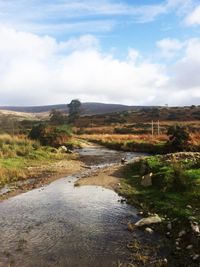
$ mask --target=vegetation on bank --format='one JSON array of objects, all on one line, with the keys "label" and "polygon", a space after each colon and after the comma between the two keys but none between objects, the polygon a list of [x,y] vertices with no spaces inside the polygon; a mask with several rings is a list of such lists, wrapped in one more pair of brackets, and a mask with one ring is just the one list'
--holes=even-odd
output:
[{"label": "vegetation on bank", "polygon": [[[121,194],[127,197],[129,203],[136,204],[143,207],[144,210],[155,212],[163,216],[167,215],[168,217],[175,218],[180,218],[188,221],[188,216],[194,216],[200,222],[200,201],[199,203],[200,195],[200,153],[176,153],[174,154],[169,154],[162,156],[153,156],[145,157],[136,162],[130,164],[125,168],[123,185],[120,191]],[[152,173],[151,179],[152,181],[152,185],[147,187],[141,185],[142,176]]]},{"label": "vegetation on bank", "polygon": [[163,154],[171,152],[182,151],[200,151],[200,142],[199,133],[194,133],[190,134],[186,127],[178,125],[174,125],[169,127],[168,132],[165,134],[154,135],[148,134],[87,134],[83,134],[79,136],[82,138],[100,144],[109,148],[118,150],[134,152],[142,152],[154,154]]},{"label": "vegetation on bank", "polygon": [[51,168],[51,163],[69,157],[66,153],[71,153],[71,148],[80,147],[80,143],[73,138],[71,126],[68,124],[75,121],[79,116],[81,104],[79,100],[73,100],[69,105],[69,114],[68,116],[64,113],[55,109],[51,111],[48,121],[27,121],[20,124],[23,135],[17,134],[15,132],[16,127],[14,124],[14,120],[10,123],[8,129],[12,135],[6,134],[0,134],[0,187],[8,183],[29,178],[32,178],[32,175],[38,175],[38,173],[31,173],[29,168],[35,167],[41,169],[43,165],[49,166],[49,171]]},{"label": "vegetation on bank", "polygon": [[65,152],[64,154],[62,150],[47,146],[43,146],[37,141],[31,140],[24,136],[20,136],[0,135],[0,187],[8,183],[29,178],[31,178],[30,167],[40,167],[44,165],[49,165],[49,169],[51,163],[57,160],[61,160],[69,157]]}]

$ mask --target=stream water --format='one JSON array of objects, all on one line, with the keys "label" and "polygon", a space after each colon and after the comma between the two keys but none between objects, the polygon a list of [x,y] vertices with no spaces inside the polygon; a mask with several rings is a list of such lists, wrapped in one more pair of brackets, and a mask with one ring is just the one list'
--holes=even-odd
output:
[{"label": "stream water", "polygon": [[[142,239],[142,232],[136,230],[132,234],[127,231],[127,221],[136,221],[138,218],[136,210],[131,206],[120,202],[120,198],[115,192],[101,187],[93,186],[74,187],[74,183],[78,177],[86,174],[84,172],[73,176],[69,176],[55,181],[45,187],[33,190],[19,195],[4,201],[0,202],[0,267],[10,266],[29,267],[46,267],[50,266],[61,267],[98,267],[102,266],[107,267],[118,266],[118,260],[123,261],[127,258],[128,252],[126,248],[127,242],[135,238]],[[81,158],[90,165],[91,170],[85,170],[88,172],[95,168],[103,167],[105,165],[118,162],[124,153],[114,151],[100,148],[90,148],[79,151]],[[130,153],[125,156],[129,160],[139,155],[136,153]]]}]

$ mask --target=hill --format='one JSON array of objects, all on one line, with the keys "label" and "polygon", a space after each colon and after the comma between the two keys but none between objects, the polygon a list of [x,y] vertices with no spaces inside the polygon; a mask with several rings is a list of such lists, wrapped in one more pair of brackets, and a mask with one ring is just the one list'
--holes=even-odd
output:
[{"label": "hill", "polygon": [[[83,114],[86,115],[100,114],[117,112],[124,111],[141,108],[142,107],[136,106],[131,106],[116,104],[93,103],[92,103],[82,103],[82,106]],[[34,113],[39,113],[48,112],[52,110],[53,109],[55,109],[67,112],[68,110],[67,105],[65,104],[61,104],[57,105],[37,106],[0,106],[0,110],[8,110],[17,112]]]}]

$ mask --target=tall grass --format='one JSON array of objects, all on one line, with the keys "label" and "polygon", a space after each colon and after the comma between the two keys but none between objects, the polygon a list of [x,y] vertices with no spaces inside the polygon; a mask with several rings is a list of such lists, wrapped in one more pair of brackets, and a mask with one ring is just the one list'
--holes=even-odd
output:
[{"label": "tall grass", "polygon": [[41,164],[45,164],[51,161],[51,160],[60,159],[64,158],[64,155],[56,149],[54,148],[41,146],[39,142],[30,140],[26,137],[21,135],[22,136],[11,136],[7,134],[2,134],[4,135],[0,135],[0,186],[2,186],[6,183],[28,178],[29,176],[28,167],[32,165],[36,165],[40,166]]}]

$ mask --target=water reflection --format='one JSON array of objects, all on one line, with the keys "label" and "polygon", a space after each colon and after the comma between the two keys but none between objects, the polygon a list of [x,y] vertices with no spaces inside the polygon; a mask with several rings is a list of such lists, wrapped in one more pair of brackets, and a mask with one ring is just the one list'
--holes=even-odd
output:
[{"label": "water reflection", "polygon": [[[80,266],[82,267],[115,266],[118,259],[122,260],[127,257],[126,242],[134,237],[126,230],[126,224],[128,220],[137,220],[136,210],[128,205],[120,202],[120,197],[113,191],[94,186],[74,187],[76,176],[69,176],[58,180],[43,188],[33,190],[0,203],[0,266],[4,267],[9,265],[13,266],[28,267],[67,266],[71,267]],[[101,159],[101,163],[107,161],[109,157],[115,158],[115,162],[121,157],[121,153],[117,152],[97,149],[96,153]],[[82,154],[93,156],[94,149],[89,151],[85,150]],[[139,237],[140,233],[136,232],[133,234]]]}]

